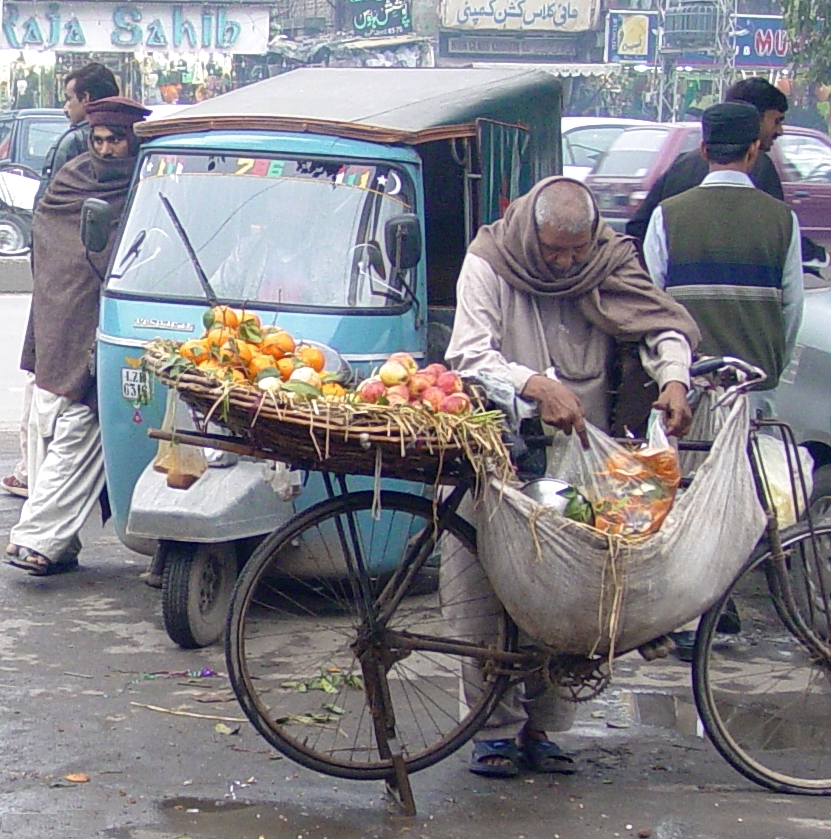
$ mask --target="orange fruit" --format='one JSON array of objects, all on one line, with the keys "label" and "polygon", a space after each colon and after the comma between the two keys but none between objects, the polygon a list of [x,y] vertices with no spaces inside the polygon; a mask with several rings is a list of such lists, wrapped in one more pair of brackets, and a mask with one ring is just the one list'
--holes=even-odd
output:
[{"label": "orange fruit", "polygon": [[243,309],[239,316],[239,326],[243,323],[253,323],[257,328],[261,328],[262,325],[261,320],[258,315],[252,312],[249,312]]},{"label": "orange fruit", "polygon": [[219,348],[229,340],[235,338],[236,334],[231,328],[218,326],[210,329],[204,339],[208,345],[213,348]]},{"label": "orange fruit", "polygon": [[279,372],[283,380],[287,381],[296,368],[297,364],[295,358],[291,356],[287,356],[276,361],[274,365]]},{"label": "orange fruit", "polygon": [[209,358],[209,350],[206,344],[203,340],[192,339],[185,342],[179,347],[179,354],[183,357],[197,363]]},{"label": "orange fruit", "polygon": [[247,366],[258,352],[257,347],[240,339],[229,339],[218,348],[218,355],[221,362],[240,362],[243,366]]},{"label": "orange fruit", "polygon": [[305,365],[310,367],[318,373],[322,372],[325,366],[325,358],[323,352],[318,348],[310,346],[302,346],[297,350],[296,355]]},{"label": "orange fruit", "polygon": [[231,328],[237,328],[241,323],[240,313],[227,305],[220,305],[212,308],[212,312],[214,320],[214,326],[223,326]]},{"label": "orange fruit", "polygon": [[231,375],[231,379],[235,384],[240,383],[247,382],[248,378],[245,373],[241,370],[235,368],[230,371]]},{"label": "orange fruit", "polygon": [[329,396],[337,398],[343,398],[346,392],[343,386],[337,382],[327,382],[322,384],[321,390],[324,396]]},{"label": "orange fruit", "polygon": [[256,379],[256,377],[266,369],[275,367],[275,361],[271,356],[263,354],[255,354],[247,366],[250,379]]},{"label": "orange fruit", "polygon": [[259,346],[261,352],[271,355],[275,359],[280,359],[287,355],[291,355],[295,350],[295,341],[289,333],[284,331],[279,331],[266,334]]}]

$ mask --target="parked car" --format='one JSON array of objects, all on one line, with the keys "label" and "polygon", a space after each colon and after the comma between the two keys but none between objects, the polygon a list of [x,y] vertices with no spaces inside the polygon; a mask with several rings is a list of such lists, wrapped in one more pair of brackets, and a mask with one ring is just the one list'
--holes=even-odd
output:
[{"label": "parked car", "polygon": [[69,123],[62,109],[24,109],[0,115],[0,255],[13,255],[25,253],[31,244],[31,217],[34,199],[40,182],[40,176],[48,153],[54,143],[69,127]]},{"label": "parked car", "polygon": [[625,118],[583,117],[564,117],[561,122],[563,153],[563,174],[568,177],[583,181],[612,143],[625,128],[648,125],[647,121]]},{"label": "parked car", "polygon": [[[669,123],[627,128],[614,140],[585,181],[594,193],[604,217],[617,230],[622,230],[655,182],[669,167],[678,155],[698,148],[701,139],[700,124],[692,123]],[[777,139],[770,154],[782,181],[786,201],[795,212],[805,235],[831,249],[831,138],[820,132],[796,126],[786,126],[784,135]]]}]

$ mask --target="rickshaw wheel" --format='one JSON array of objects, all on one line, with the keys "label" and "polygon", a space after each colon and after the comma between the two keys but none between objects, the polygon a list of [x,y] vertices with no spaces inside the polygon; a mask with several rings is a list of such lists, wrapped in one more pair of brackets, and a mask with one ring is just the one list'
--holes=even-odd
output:
[{"label": "rickshaw wheel", "polygon": [[176,542],[166,542],[167,551],[163,575],[162,598],[164,626],[171,640],[186,649],[205,647],[216,642],[222,634],[237,574],[236,550],[233,543],[200,544]]}]

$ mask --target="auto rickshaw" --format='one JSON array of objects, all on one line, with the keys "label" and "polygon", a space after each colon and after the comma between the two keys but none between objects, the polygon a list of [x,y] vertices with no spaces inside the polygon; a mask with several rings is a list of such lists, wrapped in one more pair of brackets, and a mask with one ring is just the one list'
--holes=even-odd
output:
[{"label": "auto rickshaw", "polygon": [[[561,172],[560,132],[561,86],[555,77],[537,69],[314,69],[298,69],[196,105],[177,115],[136,126],[144,139],[132,188],[103,292],[97,354],[101,425],[108,484],[116,532],[127,547],[154,557],[150,571],[162,576],[164,621],[170,637],[185,648],[207,645],[220,636],[236,574],[257,541],[324,494],[319,475],[291,476],[292,492],[274,494],[274,471],[258,462],[218,453],[189,489],[172,489],[152,464],[158,448],[146,432],[163,424],[167,392],[140,368],[144,344],[157,336],[180,341],[200,336],[206,305],[219,302],[256,312],[264,324],[278,324],[295,336],[333,349],[357,377],[366,375],[393,351],[408,351],[420,362],[442,359],[452,325],[456,279],[468,244],[480,225],[499,218],[508,204],[541,177]],[[414,257],[404,265],[389,252],[388,242],[402,235],[417,243]]]}]

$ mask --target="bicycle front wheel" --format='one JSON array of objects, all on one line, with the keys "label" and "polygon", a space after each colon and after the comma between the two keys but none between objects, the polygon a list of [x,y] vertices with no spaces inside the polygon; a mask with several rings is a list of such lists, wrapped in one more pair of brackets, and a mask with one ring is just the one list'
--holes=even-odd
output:
[{"label": "bicycle front wheel", "polygon": [[[470,572],[476,580],[485,579],[475,558],[475,531],[456,514],[450,515],[437,535],[432,501],[411,494],[381,492],[379,513],[373,514],[373,492],[358,492],[317,503],[266,539],[245,565],[232,597],[226,636],[226,658],[232,685],[246,715],[264,738],[280,752],[312,770],[355,780],[390,779],[395,777],[388,736],[379,734],[380,717],[395,728],[393,738],[410,773],[428,767],[452,753],[471,737],[495,707],[509,680],[488,660],[481,642],[497,650],[513,649],[512,626],[488,587],[442,585],[442,601],[437,594],[439,554],[457,580]],[[467,598],[458,604],[467,620],[483,619],[492,631],[487,639],[465,639],[480,642],[477,655],[453,647],[460,634],[453,618],[452,597]],[[475,688],[462,691],[462,669],[479,673]]]},{"label": "bicycle front wheel", "polygon": [[[805,630],[808,615],[795,616],[783,604],[780,572],[771,563],[769,552],[752,558],[719,603],[702,616],[696,639],[693,669],[693,687],[697,709],[708,735],[719,753],[745,777],[771,790],[784,793],[831,795],[831,659],[824,644]],[[814,527],[815,540],[806,525],[784,531],[782,540],[791,579],[799,585],[800,569],[831,568],[831,525]]]}]

